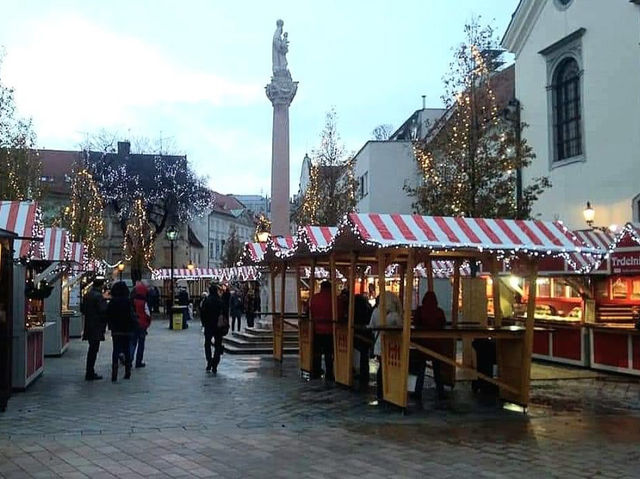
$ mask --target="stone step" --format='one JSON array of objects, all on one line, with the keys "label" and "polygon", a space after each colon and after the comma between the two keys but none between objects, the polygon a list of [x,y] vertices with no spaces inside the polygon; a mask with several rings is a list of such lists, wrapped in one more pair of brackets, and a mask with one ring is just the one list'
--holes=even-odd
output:
[{"label": "stone step", "polygon": [[[273,337],[273,334],[265,335],[257,335],[250,333],[244,332],[233,332],[231,336],[249,341],[254,341],[258,342],[263,341],[271,341]],[[284,339],[296,340],[297,342],[298,337],[298,333],[286,332],[283,335]]]},{"label": "stone step", "polygon": [[[239,348],[235,346],[224,343],[224,349],[225,353],[236,355],[267,355],[271,356],[273,353],[273,348],[268,348],[255,346],[251,348]],[[289,355],[289,354],[293,355],[298,354],[298,348],[291,348],[283,347],[283,353]]]},{"label": "stone step", "polygon": [[[263,347],[268,348],[272,347],[273,342],[272,340],[264,341],[249,341],[245,339],[231,336],[228,336],[223,339],[223,344],[233,345],[237,347]],[[297,347],[299,341],[295,340],[290,340],[284,339],[284,347]]]}]

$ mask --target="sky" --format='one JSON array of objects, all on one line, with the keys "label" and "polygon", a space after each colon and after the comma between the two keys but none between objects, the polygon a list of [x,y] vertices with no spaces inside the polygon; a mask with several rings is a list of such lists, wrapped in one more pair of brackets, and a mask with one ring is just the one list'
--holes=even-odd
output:
[{"label": "sky", "polygon": [[334,106],[338,115],[337,128],[348,151],[355,153],[372,137],[371,132],[379,124],[401,125],[422,104],[421,95],[426,95],[427,107],[441,107],[442,81],[454,49],[463,39],[463,25],[475,16],[494,26],[499,40],[504,32],[519,0],[316,0],[273,1],[167,0],[31,0],[18,2],[1,0],[0,42],[5,54],[0,74],[3,84],[13,87],[20,116],[32,117],[40,148],[77,150],[87,136],[103,130],[116,132],[121,139],[145,137],[171,145],[180,153],[186,154],[196,171],[207,178],[211,187],[221,193],[248,194],[270,194],[272,107],[263,90],[271,75],[271,43],[277,18],[282,18],[290,43],[287,59],[293,79],[300,84],[290,110],[291,194],[297,191],[302,158],[318,146],[327,111]]}]

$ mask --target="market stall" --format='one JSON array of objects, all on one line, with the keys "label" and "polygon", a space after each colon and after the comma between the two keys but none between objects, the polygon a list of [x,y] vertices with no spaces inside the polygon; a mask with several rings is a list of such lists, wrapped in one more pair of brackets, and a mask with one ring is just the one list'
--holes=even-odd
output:
[{"label": "market stall", "polygon": [[13,266],[12,309],[12,389],[24,390],[44,372],[44,350],[43,331],[45,326],[44,299],[52,290],[46,283],[35,282],[34,280],[41,267],[36,260],[44,256],[42,241],[44,234],[41,211],[37,203],[29,201],[0,201],[0,227],[17,234],[14,245],[12,262]]},{"label": "market stall", "polygon": [[66,351],[70,342],[70,327],[71,317],[75,314],[69,309],[68,262],[70,254],[70,244],[68,230],[61,228],[45,228],[44,241],[45,256],[40,262],[46,269],[37,276],[36,280],[45,280],[54,288],[51,294],[44,302],[44,311],[47,318],[47,324],[44,330],[44,356],[62,356]]},{"label": "market stall", "polygon": [[12,313],[13,264],[12,256],[14,241],[17,235],[4,229],[0,229],[0,412],[4,412],[12,390],[11,380],[12,358],[12,338],[13,334]]},{"label": "market stall", "polygon": [[[274,264],[302,266],[328,266],[333,290],[333,316],[334,326],[341,322],[337,315],[337,286],[334,275],[337,268],[346,268],[349,294],[348,312],[345,327],[334,328],[334,341],[337,345],[334,357],[334,370],[336,381],[347,386],[352,384],[352,363],[354,324],[354,292],[357,266],[377,264],[380,284],[384,290],[385,281],[384,272],[390,263],[400,264],[402,280],[400,294],[403,306],[402,324],[386,324],[385,294],[380,294],[382,326],[379,330],[382,344],[383,394],[386,401],[403,407],[407,406],[407,384],[409,349],[414,348],[449,365],[462,369],[470,369],[469,365],[460,363],[453,357],[441,354],[423,346],[419,340],[427,338],[445,339],[452,341],[493,338],[496,342],[499,375],[496,379],[476,371],[475,375],[498,386],[503,399],[525,406],[528,402],[535,303],[535,288],[531,288],[524,327],[502,327],[501,308],[496,308],[492,326],[486,319],[486,302],[482,308],[468,308],[485,320],[472,327],[458,325],[458,300],[452,301],[452,326],[443,330],[427,331],[412,329],[411,318],[414,307],[414,267],[424,262],[430,278],[427,283],[432,287],[432,260],[450,260],[459,265],[461,260],[481,261],[497,280],[498,276],[497,260],[507,260],[525,273],[529,284],[535,284],[537,266],[542,257],[566,256],[570,253],[602,255],[604,251],[584,247],[575,236],[559,223],[553,222],[431,217],[413,215],[349,214],[339,227],[333,239],[323,247],[317,247],[301,232],[292,248],[273,252],[273,257],[269,259],[269,246],[264,260],[273,268]],[[494,301],[500,305],[500,287],[494,287]],[[459,284],[459,267],[454,269],[454,284]]]}]

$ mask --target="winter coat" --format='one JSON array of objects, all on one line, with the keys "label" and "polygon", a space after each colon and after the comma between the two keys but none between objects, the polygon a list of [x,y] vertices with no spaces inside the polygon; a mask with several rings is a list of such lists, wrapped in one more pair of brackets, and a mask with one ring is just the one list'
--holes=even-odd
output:
[{"label": "winter coat", "polygon": [[106,315],[107,303],[102,294],[101,288],[94,287],[83,297],[82,312],[84,315],[84,329],[82,339],[89,341],[105,341]]},{"label": "winter coat", "polygon": [[133,304],[137,318],[139,327],[145,330],[150,326],[151,320],[151,316],[147,300],[149,291],[143,283],[139,283],[134,287]]},{"label": "winter coat", "polygon": [[[402,305],[398,296],[388,291],[385,292],[386,312],[387,310],[385,327],[402,327],[403,321]],[[374,328],[383,326],[379,305],[373,311],[371,316],[370,327]],[[379,331],[373,332],[376,336],[376,340],[374,348],[374,354],[380,356],[381,354],[381,343]]]},{"label": "winter coat", "polygon": [[206,331],[215,333],[218,329],[218,319],[222,311],[223,304],[217,293],[211,293],[204,301],[202,307],[201,322]]},{"label": "winter coat", "polygon": [[189,300],[190,300],[188,291],[184,289],[178,293],[177,300],[178,305],[185,306],[189,304]]},{"label": "winter coat", "polygon": [[231,295],[229,291],[225,290],[222,294],[221,296],[222,306],[222,314],[226,316],[227,317],[229,317],[229,312]]},{"label": "winter coat", "polygon": [[[314,332],[317,334],[333,334],[332,294],[330,289],[324,289],[312,297],[310,303],[310,313],[314,326]],[[342,318],[342,304],[339,300],[337,303],[338,309],[337,314],[337,318]]]},{"label": "winter coat", "polygon": [[230,315],[233,317],[238,317],[242,315],[243,309],[242,299],[238,293],[231,295],[230,302]]},{"label": "winter coat", "polygon": [[128,289],[124,282],[118,282],[112,288],[111,292],[112,298],[107,307],[107,313],[106,311],[108,325],[112,335],[129,335],[139,326],[135,317],[132,301],[129,298]]},{"label": "winter coat", "polygon": [[[446,324],[446,318],[443,310],[438,307],[437,298],[434,292],[428,290],[424,296],[422,301],[422,305],[417,309],[414,322],[417,327],[427,329],[443,329]],[[444,353],[447,351],[446,345],[449,340],[433,339],[418,339],[417,343],[437,352]],[[419,358],[427,359],[430,357],[420,354]]]}]

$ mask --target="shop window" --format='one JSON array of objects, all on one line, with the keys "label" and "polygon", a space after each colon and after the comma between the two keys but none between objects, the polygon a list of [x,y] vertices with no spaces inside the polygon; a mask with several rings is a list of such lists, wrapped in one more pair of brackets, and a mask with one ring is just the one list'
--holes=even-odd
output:
[{"label": "shop window", "polygon": [[640,279],[634,279],[630,282],[632,283],[631,288],[631,299],[634,300],[640,300]]},{"label": "shop window", "polygon": [[628,291],[628,287],[626,281],[620,278],[619,278],[612,282],[611,295],[612,299],[627,299]]},{"label": "shop window", "polygon": [[551,288],[550,279],[546,278],[538,278],[536,282],[538,290],[537,292],[537,296],[546,298],[551,297]]},{"label": "shop window", "polygon": [[603,299],[609,299],[609,293],[608,282],[605,280],[600,280],[596,282],[595,287],[595,292],[596,298]]},{"label": "shop window", "polygon": [[553,280],[553,297],[558,298],[562,298],[567,297],[566,292],[566,288],[565,284],[561,281],[555,280]]}]

